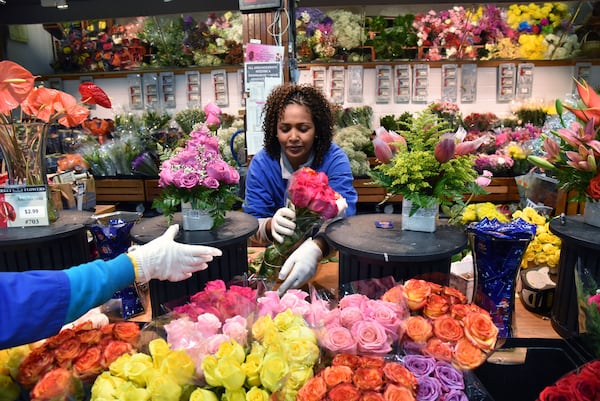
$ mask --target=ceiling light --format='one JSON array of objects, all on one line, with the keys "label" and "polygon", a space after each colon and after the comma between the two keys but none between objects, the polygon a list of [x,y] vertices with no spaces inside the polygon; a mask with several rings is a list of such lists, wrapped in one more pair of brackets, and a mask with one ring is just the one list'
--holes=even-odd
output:
[{"label": "ceiling light", "polygon": [[56,2],[56,6],[57,8],[62,10],[63,9],[68,9],[69,6],[68,5],[67,0],[57,0]]},{"label": "ceiling light", "polygon": [[0,5],[5,5],[6,4],[6,0],[0,0]]}]

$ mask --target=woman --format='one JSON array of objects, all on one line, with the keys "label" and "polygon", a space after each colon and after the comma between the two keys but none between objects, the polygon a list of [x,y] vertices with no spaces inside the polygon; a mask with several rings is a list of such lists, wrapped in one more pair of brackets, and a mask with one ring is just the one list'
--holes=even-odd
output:
[{"label": "woman", "polygon": [[[287,83],[275,88],[267,98],[263,112],[264,146],[251,160],[246,181],[245,200],[243,206],[244,211],[259,219],[259,228],[254,238],[257,242],[264,244],[274,241],[283,242],[284,236],[291,235],[295,227],[295,212],[286,206],[286,194],[288,180],[295,171],[302,167],[310,167],[319,172],[324,172],[328,177],[330,186],[342,196],[338,201],[339,217],[354,215],[356,211],[357,194],[353,185],[353,178],[348,157],[338,145],[332,142],[334,120],[331,105],[322,92],[317,87]],[[329,253],[327,241],[318,233],[314,238],[307,239],[287,260],[280,271],[279,279],[283,280],[278,290],[281,294],[288,289],[300,287],[315,274],[317,265],[321,258]]]},{"label": "woman", "polygon": [[143,283],[153,279],[179,281],[189,278],[193,272],[206,269],[208,262],[212,261],[214,256],[221,256],[222,252],[216,248],[206,246],[177,243],[174,239],[180,227],[176,224],[169,227],[163,235],[144,245],[131,247],[128,253],[120,255],[111,260],[105,261],[100,259],[64,270],[35,270],[20,272],[0,272],[0,349],[30,343],[57,334],[64,324],[72,322],[92,308],[100,305],[109,300],[114,293],[130,285],[135,281]]}]

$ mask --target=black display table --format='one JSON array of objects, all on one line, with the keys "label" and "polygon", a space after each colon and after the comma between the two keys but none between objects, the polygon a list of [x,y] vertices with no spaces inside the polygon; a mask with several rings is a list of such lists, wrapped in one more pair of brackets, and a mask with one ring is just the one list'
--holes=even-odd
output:
[{"label": "black display table", "polygon": [[554,329],[564,338],[568,338],[579,335],[577,295],[575,284],[575,274],[578,260],[587,269],[596,280],[600,283],[600,228],[584,223],[581,215],[573,216],[565,216],[563,225],[561,218],[556,218],[551,221],[549,226],[551,231],[561,239],[561,249],[556,287],[554,295],[551,313],[551,322]]},{"label": "black display table", "polygon": [[[181,300],[202,290],[207,282],[221,278],[226,284],[235,277],[246,273],[248,269],[247,239],[258,230],[258,220],[254,217],[243,212],[227,211],[224,223],[216,229],[205,231],[185,231],[181,229],[175,239],[178,242],[189,244],[198,244],[216,247],[222,250],[223,255],[214,259],[205,270],[194,273],[191,278],[180,282],[174,282],[151,280],[149,284],[153,318],[166,313],[165,303]],[[144,244],[163,234],[168,227],[165,215],[150,218],[144,218],[134,225],[131,231],[132,238],[135,243]],[[181,214],[177,212],[174,216],[174,223],[179,223],[181,228]]]},{"label": "black display table", "polygon": [[68,210],[61,210],[57,221],[47,226],[0,228],[0,271],[10,271],[17,272],[37,269],[50,270],[59,270],[90,261],[90,248],[85,223],[93,213],[84,211]]},{"label": "black display table", "polygon": [[[401,229],[401,215],[393,214],[363,214],[349,217],[329,224],[325,230],[327,239],[331,246],[339,250],[339,285],[363,279],[392,276],[399,282],[413,277],[429,275],[433,277],[435,273],[444,273],[440,275],[445,281],[449,280],[451,257],[467,247],[467,236],[463,228],[448,225],[441,222],[434,233],[407,231]],[[376,228],[375,221],[391,221],[394,226],[390,229]]]}]

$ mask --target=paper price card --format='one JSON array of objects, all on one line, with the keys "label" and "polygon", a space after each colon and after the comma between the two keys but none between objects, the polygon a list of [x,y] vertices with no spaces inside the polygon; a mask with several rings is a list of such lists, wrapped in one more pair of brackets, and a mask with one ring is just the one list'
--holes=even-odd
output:
[{"label": "paper price card", "polygon": [[6,187],[0,188],[0,227],[16,227],[39,226],[45,226],[49,225],[48,215],[47,194],[47,190],[45,186],[23,186],[19,187]]}]

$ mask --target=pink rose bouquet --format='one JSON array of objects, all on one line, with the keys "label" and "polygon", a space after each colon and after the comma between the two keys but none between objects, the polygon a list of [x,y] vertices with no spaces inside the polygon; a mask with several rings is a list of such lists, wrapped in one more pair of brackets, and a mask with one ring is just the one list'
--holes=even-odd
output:
[{"label": "pink rose bouquet", "polygon": [[289,201],[296,212],[296,227],[293,235],[285,237],[284,243],[275,243],[266,248],[258,275],[264,277],[270,283],[275,283],[281,267],[285,261],[298,246],[309,237],[312,231],[320,226],[323,222],[336,216],[338,212],[336,201],[340,196],[329,186],[327,174],[318,172],[310,168],[306,167],[295,172],[289,181],[288,194]]},{"label": "pink rose bouquet", "polygon": [[189,202],[194,209],[208,209],[217,227],[224,221],[225,212],[233,207],[236,201],[240,200],[238,194],[239,172],[224,160],[219,150],[218,139],[212,132],[219,124],[218,115],[213,105],[208,105],[205,109],[207,119],[201,127],[191,132],[185,147],[163,162],[159,174],[159,185],[163,190],[153,203],[153,207],[162,210],[171,225],[174,212],[182,203]]}]

